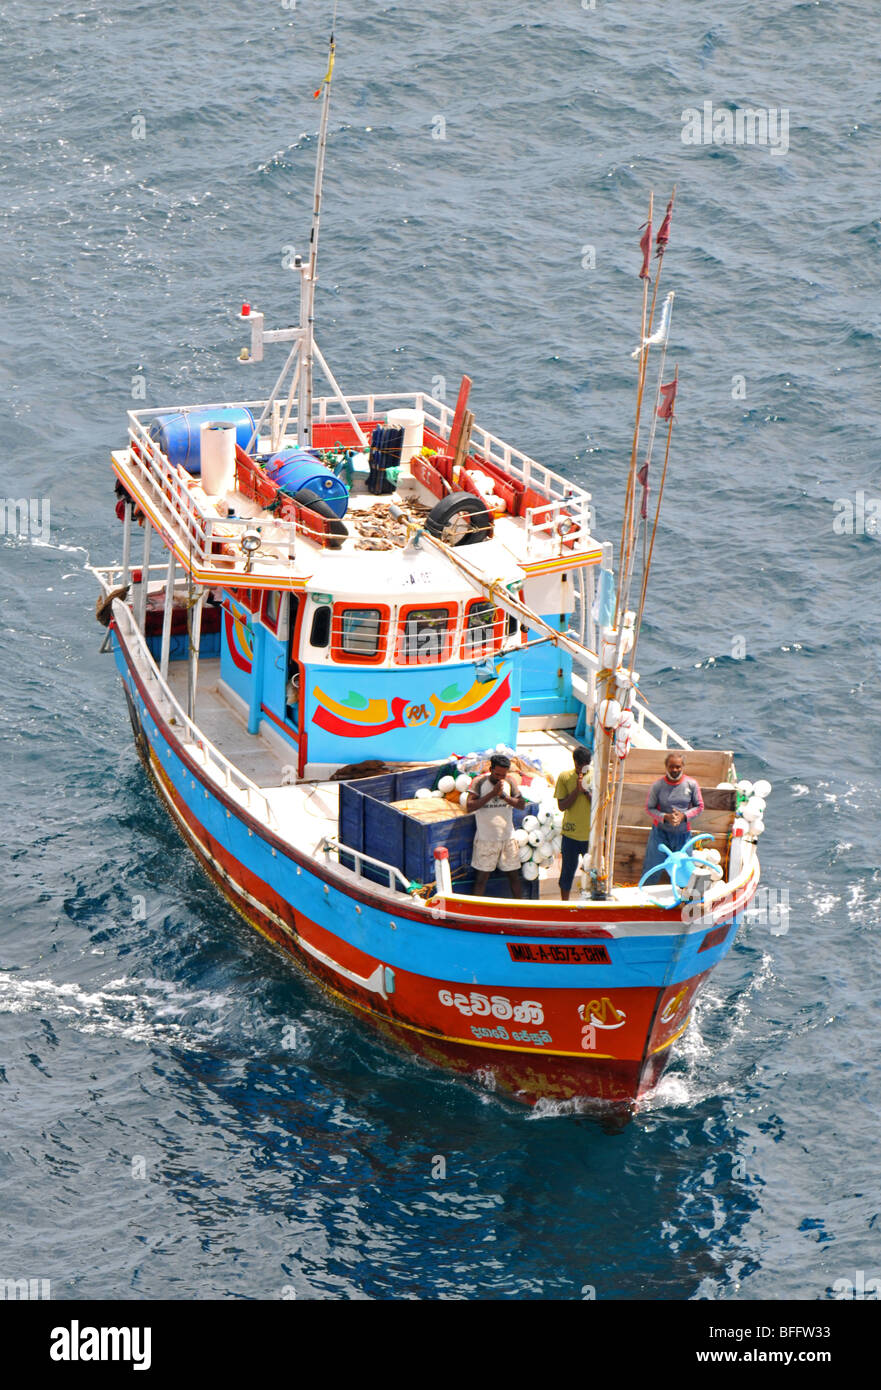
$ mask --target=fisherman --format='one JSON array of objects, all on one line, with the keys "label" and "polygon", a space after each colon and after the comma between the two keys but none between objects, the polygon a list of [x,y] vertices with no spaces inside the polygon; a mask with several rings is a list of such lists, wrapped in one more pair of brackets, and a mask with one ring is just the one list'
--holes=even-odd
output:
[{"label": "fisherman", "polygon": [[503,754],[494,754],[491,759],[489,773],[474,779],[468,794],[467,811],[475,814],[476,828],[472,857],[475,876],[472,892],[476,896],[483,896],[490,873],[499,868],[507,874],[512,897],[522,898],[519,845],[514,837],[513,808],[522,809],[527,804],[520,793],[519,779],[510,772],[511,759]]},{"label": "fisherman", "polygon": [[562,826],[562,865],[559,882],[560,896],[563,901],[568,901],[579,857],[588,853],[592,810],[591,789],[591,753],[586,747],[578,746],[572,752],[574,768],[559,775],[555,784],[554,795],[559,809],[565,814]]},{"label": "fisherman", "polygon": [[666,775],[653,783],[648,794],[646,810],[653,824],[649,837],[643,867],[643,874],[664,862],[663,846],[674,852],[681,849],[691,834],[689,823],[705,809],[698,782],[684,775],[684,759],[680,753],[670,752],[665,759]]}]

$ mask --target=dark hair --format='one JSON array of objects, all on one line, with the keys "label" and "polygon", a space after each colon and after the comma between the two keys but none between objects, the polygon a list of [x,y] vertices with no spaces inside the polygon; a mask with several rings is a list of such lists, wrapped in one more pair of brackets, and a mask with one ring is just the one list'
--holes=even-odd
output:
[{"label": "dark hair", "polygon": [[572,754],[575,764],[581,766],[592,763],[592,754],[586,747],[579,745],[574,749]]},{"label": "dark hair", "polygon": [[496,754],[491,756],[490,763],[490,767],[497,766],[501,766],[509,769],[511,765],[511,759],[506,754]]}]

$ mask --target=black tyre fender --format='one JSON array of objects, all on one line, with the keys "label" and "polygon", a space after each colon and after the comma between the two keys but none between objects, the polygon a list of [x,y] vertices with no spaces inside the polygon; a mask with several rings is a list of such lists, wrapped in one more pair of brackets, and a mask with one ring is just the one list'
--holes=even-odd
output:
[{"label": "black tyre fender", "polygon": [[444,531],[457,518],[468,518],[468,529],[454,544],[458,546],[479,543],[491,537],[493,530],[493,516],[482,500],[470,493],[451,493],[437,502],[425,518],[424,527],[428,534],[442,540]]},{"label": "black tyre fender", "polygon": [[330,533],[329,542],[329,548],[339,548],[348,536],[348,529],[343,521],[336,515],[331,506],[310,489],[301,489],[291,495],[294,501],[300,505],[312,511],[317,515],[328,520]]}]

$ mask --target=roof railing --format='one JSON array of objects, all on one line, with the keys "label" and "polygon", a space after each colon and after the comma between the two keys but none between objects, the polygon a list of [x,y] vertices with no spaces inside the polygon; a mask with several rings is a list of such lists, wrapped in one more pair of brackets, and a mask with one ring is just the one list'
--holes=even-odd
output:
[{"label": "roof railing", "polygon": [[[511,477],[542,494],[550,501],[590,503],[590,493],[546,467],[475,423],[471,433],[472,450],[505,470]],[[454,413],[450,407],[427,392],[372,393],[346,396],[346,403],[355,416],[368,421],[396,408],[411,408],[423,411],[427,425],[444,439],[449,439]],[[149,438],[142,422],[151,420],[160,415],[191,409],[219,409],[235,406],[259,411],[266,405],[265,401],[201,403],[197,406],[172,406],[129,412],[130,420],[139,425],[144,436]],[[347,425],[349,420],[336,396],[324,396],[313,399],[313,423],[336,423]],[[273,450],[282,444],[277,436],[285,403],[275,401],[271,418]],[[297,412],[295,402],[288,421],[288,432],[296,432]]]}]

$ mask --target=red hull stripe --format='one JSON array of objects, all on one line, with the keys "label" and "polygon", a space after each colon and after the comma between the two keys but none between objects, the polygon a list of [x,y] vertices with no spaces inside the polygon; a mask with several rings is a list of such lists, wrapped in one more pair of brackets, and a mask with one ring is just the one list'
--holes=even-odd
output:
[{"label": "red hull stripe", "polygon": [[[535,902],[536,910],[545,912],[547,920],[530,922],[532,904],[526,899],[518,903],[519,919],[508,918],[509,906],[504,900],[486,900],[455,903],[455,911],[447,911],[443,920],[457,930],[501,934],[510,937],[539,935],[546,932],[558,939],[587,939],[610,936],[608,932],[587,920],[577,921],[579,906],[574,904],[556,906]],[[163,739],[171,746],[188,775],[254,834],[319,880],[338,889],[341,885],[332,873],[282,839],[226,793],[187,753],[167,727],[166,721],[143,682],[117,632],[131,679],[142,702]],[[672,934],[681,932],[682,924],[677,914],[650,907],[639,912],[639,922],[667,925]],[[372,894],[365,885],[347,885],[342,890],[353,903],[362,903],[387,911],[388,901]],[[609,924],[634,922],[633,908],[604,905],[604,916]],[[427,914],[403,901],[396,909],[396,918],[425,924]],[[731,907],[740,910],[752,895],[755,880],[750,880]]]}]

